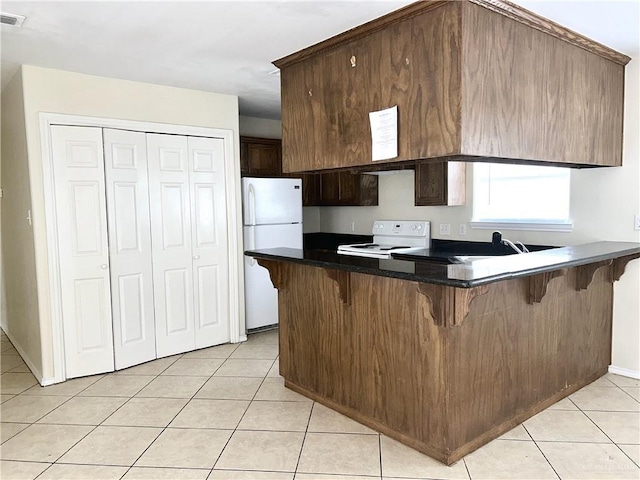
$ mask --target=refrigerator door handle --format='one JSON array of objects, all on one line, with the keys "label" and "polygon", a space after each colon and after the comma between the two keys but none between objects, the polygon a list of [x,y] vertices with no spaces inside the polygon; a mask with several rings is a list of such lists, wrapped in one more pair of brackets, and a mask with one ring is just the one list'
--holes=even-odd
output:
[{"label": "refrigerator door handle", "polygon": [[[250,250],[254,250],[256,245],[255,238],[255,226],[254,228],[250,228]],[[251,256],[249,262],[250,266],[253,266],[258,262],[252,257]]]},{"label": "refrigerator door handle", "polygon": [[[256,216],[255,193],[255,188],[253,184],[249,184],[248,189],[249,217],[248,221],[250,225],[256,225]],[[254,244],[255,247],[255,241]]]}]

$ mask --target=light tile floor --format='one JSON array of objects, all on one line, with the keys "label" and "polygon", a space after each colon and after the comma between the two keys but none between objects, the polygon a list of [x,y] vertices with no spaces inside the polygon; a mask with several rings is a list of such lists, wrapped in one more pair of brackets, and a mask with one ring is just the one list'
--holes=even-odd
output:
[{"label": "light tile floor", "polygon": [[640,381],[609,374],[556,404],[448,468],[442,464],[285,388],[277,366],[277,331],[253,335],[242,345],[223,345],[158,360],[110,374],[71,380],[54,386],[41,388],[5,335],[1,335],[1,417],[0,478],[5,479],[182,479],[239,480],[456,479],[640,479]]}]

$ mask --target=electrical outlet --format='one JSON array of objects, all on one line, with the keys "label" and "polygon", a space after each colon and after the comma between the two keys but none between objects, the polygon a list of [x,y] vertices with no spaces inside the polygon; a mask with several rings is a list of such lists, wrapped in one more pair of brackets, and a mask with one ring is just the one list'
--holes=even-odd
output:
[{"label": "electrical outlet", "polygon": [[466,230],[466,224],[460,224],[459,227],[459,235],[462,236],[466,236],[467,231]]},{"label": "electrical outlet", "polygon": [[442,224],[442,222],[439,226],[439,231],[440,235],[450,235],[450,224]]},{"label": "electrical outlet", "polygon": [[636,214],[634,217],[634,228],[636,231],[640,231],[640,214]]}]

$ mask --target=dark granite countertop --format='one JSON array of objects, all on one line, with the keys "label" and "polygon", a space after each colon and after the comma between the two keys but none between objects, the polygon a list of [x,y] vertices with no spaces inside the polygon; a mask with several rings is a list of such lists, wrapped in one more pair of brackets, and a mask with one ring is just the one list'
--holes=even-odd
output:
[{"label": "dark granite countertop", "polygon": [[512,278],[520,277],[632,255],[640,255],[640,243],[622,242],[596,242],[582,245],[547,249],[520,255],[516,254],[477,258],[461,262],[445,255],[434,255],[428,250],[403,254],[394,254],[392,259],[382,259],[344,255],[338,254],[334,251],[311,249],[297,249],[279,248],[244,252],[255,258],[303,264],[308,265],[397,278],[414,281],[467,288]]}]

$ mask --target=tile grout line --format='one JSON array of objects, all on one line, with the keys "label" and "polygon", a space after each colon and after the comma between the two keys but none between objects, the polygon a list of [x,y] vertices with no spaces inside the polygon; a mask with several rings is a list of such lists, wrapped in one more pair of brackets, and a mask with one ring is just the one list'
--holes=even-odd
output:
[{"label": "tile grout line", "polygon": [[[58,464],[58,461],[72,449],[93,432],[109,418],[128,403],[133,397],[158,377],[156,376],[138,390],[134,395],[129,397],[124,403],[97,425],[96,425],[85,435],[76,442],[53,462],[48,467],[35,478],[41,477],[40,476],[50,469],[53,465]],[[89,397],[80,396],[80,394],[106,377],[110,374],[114,374],[116,372],[109,372],[103,375],[94,382],[88,385],[72,396],[67,401],[55,408],[44,416],[48,415],[70,401],[74,398],[93,398]],[[100,398],[124,398],[122,397],[108,397],[100,396]],[[57,424],[49,424],[53,426]],[[93,464],[85,464],[89,466]],[[45,417],[41,417],[40,420]],[[86,424],[81,426],[87,426]]]},{"label": "tile grout line", "polygon": [[562,478],[556,470],[556,469],[549,460],[542,450],[537,441],[536,441],[523,423],[522,425],[525,430],[532,440],[536,447],[555,474],[556,475],[558,479],[562,480]]},{"label": "tile grout line", "polygon": [[[615,445],[622,454],[628,458],[631,462],[640,468],[640,464],[639,466],[617,443],[589,416],[587,412],[591,410],[584,411],[578,407],[581,412],[609,439],[613,445]],[[634,413],[636,412],[616,411],[602,411],[608,413]],[[620,388],[622,391],[622,387],[617,387]]]},{"label": "tile grout line", "polygon": [[469,480],[472,480],[471,474],[470,473],[469,468],[466,462],[465,457],[464,457],[460,460],[462,460],[463,464],[465,467]]},{"label": "tile grout line", "polygon": [[[50,469],[53,465],[58,464],[58,462],[62,457],[68,453],[83,440],[87,438],[92,433],[117,411],[125,405],[139,392],[155,379],[155,377],[142,387],[132,396],[113,412],[105,418],[102,422],[95,426],[70,447],[43,471],[36,478],[36,479]],[[47,414],[51,413],[61,407],[72,399],[77,397],[82,398],[88,398],[86,397],[79,397],[80,394],[89,388],[108,376],[109,374],[115,372],[108,372],[108,373],[75,394],[71,398],[48,413]]]},{"label": "tile grout line", "polygon": [[314,400],[312,403],[303,437],[303,440],[301,444],[300,450],[294,471],[294,480],[297,475],[300,462],[305,443],[308,432],[308,427],[309,429],[310,422],[316,403]]},{"label": "tile grout line", "polygon": [[[69,402],[79,394],[103,378],[104,378],[104,374],[102,377],[97,379],[70,397],[64,402],[46,413],[33,422],[25,422],[30,423],[29,426],[14,435],[2,443],[4,443],[14,437],[28,429],[30,427],[37,424],[37,422]],[[97,428],[97,426],[91,429],[68,449],[52,462],[42,462],[45,463],[49,463],[49,466],[42,472],[36,476],[36,478],[40,476],[50,468],[58,460],[67,453],[71,449]],[[44,395],[25,395],[23,396],[42,397],[48,397]],[[31,388],[30,388],[21,393],[14,396],[13,399],[21,395],[22,395]],[[57,397],[54,394],[50,396]],[[50,424],[41,424],[45,426]],[[92,426],[90,425],[81,425],[84,426]],[[18,424],[22,422],[14,422]]]},{"label": "tile grout line", "polygon": [[382,480],[383,476],[383,464],[382,453],[381,436],[382,436],[378,431],[378,436],[379,456],[379,465],[380,477],[378,477]]},{"label": "tile grout line", "polygon": [[[215,467],[218,462],[231,439],[237,430],[237,427],[244,417],[253,400],[250,400],[247,406],[240,419],[236,425],[232,432],[217,456],[214,461],[211,467],[207,476],[208,480],[211,476]],[[231,355],[245,342],[243,342],[238,344],[238,345],[229,355],[216,371],[224,365],[231,357]],[[255,398],[255,396],[264,382],[264,377],[263,380],[258,387],[252,398]],[[209,378],[213,378],[215,373]],[[201,390],[199,388],[198,392]]]},{"label": "tile grout line", "polygon": [[[169,368],[185,355],[181,355],[163,369],[159,374],[153,375],[148,375],[154,377],[137,391],[133,396],[129,396],[127,400],[113,412],[104,419],[101,423],[97,425],[77,442],[73,445],[65,452],[53,463],[37,476],[38,477],[48,470],[54,465],[75,465],[98,466],[107,466],[122,467],[127,469],[120,478],[125,476],[133,466],[97,464],[58,463],[59,459],[63,457],[67,453],[81,441],[100,426],[110,427],[112,425],[104,425],[105,422],[126,405],[134,398],[165,398],[163,397],[136,397],[136,395],[164,373]],[[86,387],[71,397],[68,401],[76,397],[81,393],[105,377],[110,374],[116,374],[117,371],[109,372],[101,378]],[[168,426],[163,428],[142,453],[134,462],[134,465],[145,452],[166,429]],[[175,419],[175,418],[194,397],[195,393],[176,414],[169,423]],[[123,425],[123,427],[142,428],[160,428],[162,427],[144,426],[129,426]],[[184,468],[182,467],[147,467],[150,468]],[[95,396],[101,398],[124,398],[122,397],[113,397]],[[62,404],[47,414],[51,413],[64,404]],[[204,468],[196,468],[199,470],[211,470]],[[89,396],[82,396],[81,398],[93,398]],[[200,391],[201,386],[196,392]],[[115,428],[119,425],[113,425]],[[212,374],[207,381],[211,378]],[[180,398],[182,401],[184,398]]]},{"label": "tile grout line", "polygon": [[[228,360],[228,356],[213,372],[193,394],[171,419],[165,427],[153,427],[158,428],[162,429],[156,436],[128,468],[121,478],[123,478],[136,464],[167,429],[169,426],[194,398],[197,394],[204,386],[222,366]],[[184,357],[183,353],[176,361],[167,366],[161,373],[156,376],[156,379],[160,377],[163,373],[178,361]],[[167,398],[165,397],[136,397],[139,398]]]},{"label": "tile grout line", "polygon": [[248,404],[246,408],[225,444],[221,450],[214,463],[207,478],[209,478],[223,454],[234,435],[238,429],[239,426],[258,393],[260,389],[264,383],[270,370],[273,366],[278,361],[278,357],[276,357],[271,366],[263,378]]}]

